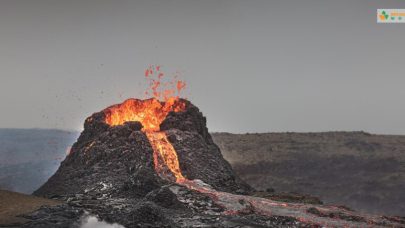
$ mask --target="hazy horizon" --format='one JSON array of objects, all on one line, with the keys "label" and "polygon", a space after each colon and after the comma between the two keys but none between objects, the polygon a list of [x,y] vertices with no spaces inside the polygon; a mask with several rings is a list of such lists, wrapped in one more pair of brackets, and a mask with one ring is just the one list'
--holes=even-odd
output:
[{"label": "hazy horizon", "polygon": [[75,130],[80,131],[86,117],[107,107],[131,97],[144,98],[145,85],[144,71],[149,65],[158,64],[168,73],[178,72],[179,76],[187,82],[186,97],[196,105],[207,118],[208,127],[211,132],[251,133],[260,132],[296,132],[363,131],[375,134],[405,134],[405,123],[401,118],[405,116],[403,63],[405,24],[376,24],[376,12],[377,8],[405,8],[405,2],[392,0],[386,1],[349,1],[317,0],[272,2],[268,1],[210,0],[205,1],[187,0],[148,0],[143,1],[73,0],[69,1],[55,0],[6,0],[0,2],[0,51],[1,82],[0,87],[0,102],[2,109],[0,128],[39,128]]},{"label": "hazy horizon", "polygon": [[[405,134],[386,134],[374,133],[361,130],[345,131],[344,130],[338,131],[331,130],[329,131],[274,131],[252,132],[240,132],[218,131],[210,131],[210,129],[208,129],[210,133],[219,133],[240,134],[286,134],[290,133],[297,134],[307,134],[328,133],[358,133],[362,132],[374,135],[391,136],[405,136]],[[80,134],[83,129],[74,129],[52,128],[39,128],[41,127],[26,128],[22,127],[20,128],[16,127],[18,128],[0,128],[0,130],[48,130],[52,131],[52,130],[68,132],[69,133],[75,133]]]}]

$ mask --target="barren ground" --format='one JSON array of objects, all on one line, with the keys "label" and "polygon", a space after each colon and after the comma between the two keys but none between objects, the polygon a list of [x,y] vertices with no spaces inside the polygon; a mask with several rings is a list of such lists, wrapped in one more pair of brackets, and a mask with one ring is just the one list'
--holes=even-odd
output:
[{"label": "barren ground", "polygon": [[213,139],[221,149],[223,155],[231,164],[237,174],[255,188],[261,190],[272,188],[279,192],[296,192],[313,195],[320,198],[323,202],[348,206],[353,209],[369,213],[405,216],[405,136],[385,135],[376,135],[363,132],[325,132],[323,133],[269,133],[247,134],[213,133]]},{"label": "barren ground", "polygon": [[0,190],[0,224],[10,224],[20,222],[22,222],[26,219],[16,216],[23,214],[31,212],[39,208],[43,205],[56,205],[61,203],[58,201],[37,197],[3,190]]}]

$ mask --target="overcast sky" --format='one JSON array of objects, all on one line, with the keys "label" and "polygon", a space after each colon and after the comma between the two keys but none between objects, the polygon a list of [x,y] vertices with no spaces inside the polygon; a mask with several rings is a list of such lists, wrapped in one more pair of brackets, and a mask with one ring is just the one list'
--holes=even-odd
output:
[{"label": "overcast sky", "polygon": [[376,8],[405,8],[405,1],[301,0],[292,1],[182,0],[147,0],[143,1],[99,0],[25,0],[0,0],[0,100],[1,110],[0,127],[81,129],[85,118],[95,112],[130,97],[141,97],[145,89],[144,70],[151,64],[161,64],[166,73],[180,71],[188,86],[186,96],[207,116],[209,131],[246,132],[276,132],[295,131],[304,132],[346,130],[362,130],[374,133],[395,134],[405,134],[405,24],[376,24]]}]

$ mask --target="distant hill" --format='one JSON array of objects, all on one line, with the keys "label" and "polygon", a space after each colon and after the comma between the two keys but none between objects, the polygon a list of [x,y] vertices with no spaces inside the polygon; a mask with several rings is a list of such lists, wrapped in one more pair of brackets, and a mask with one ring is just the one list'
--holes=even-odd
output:
[{"label": "distant hill", "polygon": [[56,170],[59,166],[60,162],[64,159],[69,148],[78,136],[78,132],[73,132],[49,129],[0,129],[0,188],[23,193],[31,193],[47,180]]},{"label": "distant hill", "polygon": [[213,139],[220,148],[224,156],[231,164],[238,175],[252,186],[258,189],[272,188],[278,191],[296,192],[305,193],[320,197],[323,202],[346,205],[357,210],[372,213],[398,215],[405,216],[405,136],[383,135],[374,135],[362,132],[327,132],[325,133],[274,133],[246,134],[212,133]]}]

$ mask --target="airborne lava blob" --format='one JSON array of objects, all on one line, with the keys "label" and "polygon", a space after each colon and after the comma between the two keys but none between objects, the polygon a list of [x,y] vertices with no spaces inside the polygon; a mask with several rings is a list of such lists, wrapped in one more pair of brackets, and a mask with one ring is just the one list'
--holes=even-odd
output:
[{"label": "airborne lava blob", "polygon": [[160,125],[165,119],[169,112],[177,112],[184,111],[186,104],[179,99],[179,95],[186,85],[183,81],[179,80],[164,82],[162,80],[164,73],[160,71],[161,66],[150,66],[145,72],[145,76],[149,82],[150,86],[150,91],[145,92],[146,95],[152,94],[154,97],[146,100],[129,99],[120,104],[114,105],[104,110],[105,116],[105,122],[111,126],[121,125],[129,121],[139,121],[143,126],[142,130],[146,135],[153,148],[154,154],[154,164],[156,172],[162,177],[170,180],[174,178],[175,182],[180,182],[185,179],[182,175],[176,151],[168,140],[165,132],[160,131]]}]

